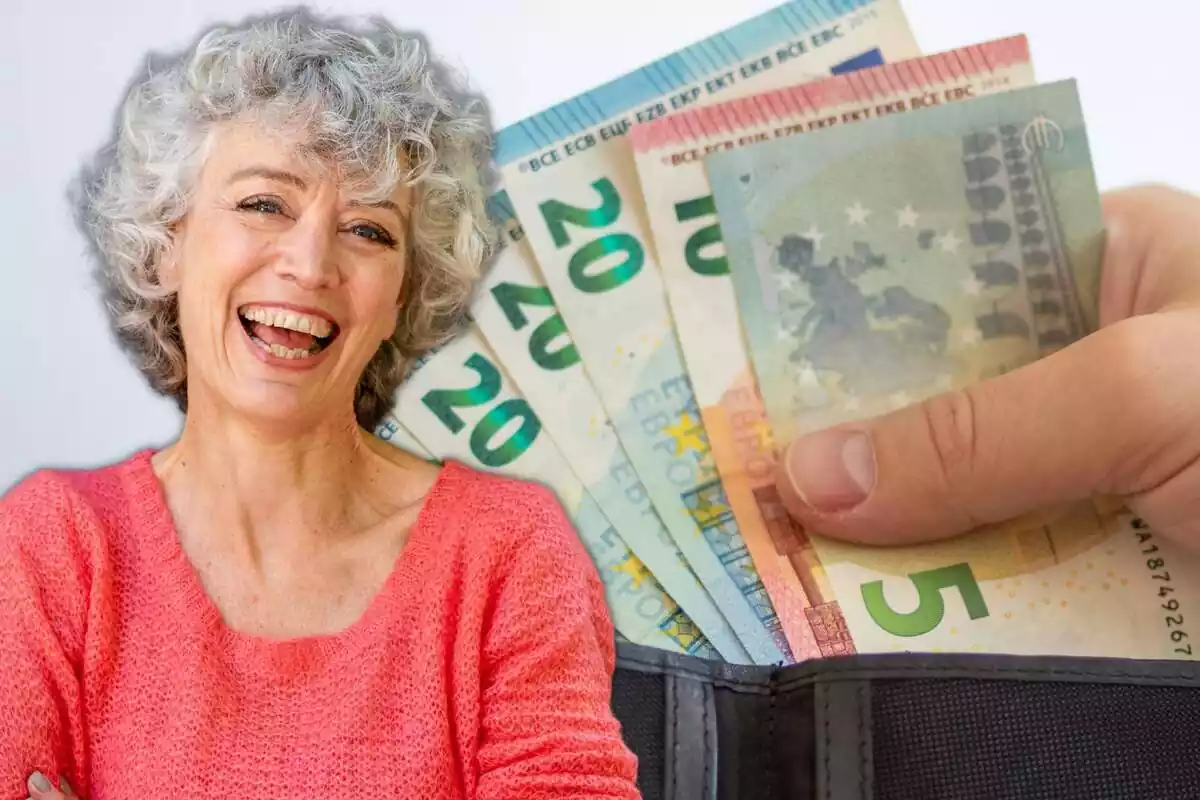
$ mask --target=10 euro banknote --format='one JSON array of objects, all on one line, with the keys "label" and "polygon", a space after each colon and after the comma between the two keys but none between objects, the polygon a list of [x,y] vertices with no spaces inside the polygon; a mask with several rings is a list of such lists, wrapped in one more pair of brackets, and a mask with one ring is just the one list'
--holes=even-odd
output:
[{"label": "10 euro banknote", "polygon": [[782,507],[775,488],[775,441],[750,363],[704,158],[709,153],[858,122],[887,114],[909,112],[1032,84],[1034,79],[1026,37],[1017,36],[943,53],[881,65],[675,114],[634,127],[630,134],[648,220],[675,330],[718,467],[731,495],[752,497],[761,522],[741,529],[794,652],[810,656],[852,652],[853,644],[812,545]]},{"label": "10 euro banknote", "polygon": [[[1067,346],[1095,329],[1104,231],[1081,108],[1074,81],[1062,81],[721,152],[706,158],[743,330],[770,425],[780,440],[881,413],[1012,370]],[[1195,619],[1200,583],[1196,561],[1162,542],[1122,506],[1099,499],[1041,511],[937,544],[873,549],[812,537],[858,650],[945,650],[1164,658],[1193,656],[1186,624]]]}]

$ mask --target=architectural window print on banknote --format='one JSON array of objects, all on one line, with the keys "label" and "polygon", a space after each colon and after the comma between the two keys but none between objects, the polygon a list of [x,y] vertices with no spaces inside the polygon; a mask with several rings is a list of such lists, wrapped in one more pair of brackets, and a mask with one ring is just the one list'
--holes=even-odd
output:
[{"label": "architectural window print on banknote", "polygon": [[751,494],[765,527],[743,526],[743,534],[795,654],[829,656],[853,651],[853,644],[816,553],[804,533],[783,508],[776,489],[776,444],[747,352],[716,211],[703,161],[705,154],[997,92],[1032,85],[1034,78],[1026,37],[1015,36],[909,60],[898,61],[681,112],[635,126],[630,134],[648,219],[676,333],[722,478],[732,493]]},{"label": "architectural window print on banknote", "polygon": [[[706,162],[729,259],[732,280],[762,397],[773,428],[786,439],[833,424],[882,413],[943,390],[974,383],[1040,359],[1095,329],[1104,229],[1075,82],[1064,81],[714,154]],[[1185,631],[1144,624],[1172,605],[1176,618],[1191,619],[1197,611],[1195,563],[1154,538],[1121,505],[1097,499],[1033,514],[934,545],[881,549],[860,547],[812,537],[857,646],[862,651],[904,649],[1191,658]],[[1095,636],[1094,620],[1105,620],[1106,636]]]},{"label": "architectural window print on banknote", "polygon": [[627,641],[720,661],[720,655],[629,548],[618,531],[566,463],[526,400],[520,396],[472,325],[414,366],[398,391],[392,411],[376,428],[376,435],[410,451],[438,454],[441,459],[454,458],[478,468],[539,482],[553,490],[575,526],[605,586],[606,601],[617,630]]},{"label": "architectural window print on banknote", "polygon": [[[756,664],[788,661],[813,652],[793,653],[744,537],[754,527],[767,537],[752,495],[726,482],[721,474],[678,347],[643,210],[636,171],[625,133],[639,121],[802,80],[914,56],[919,51],[895,0],[855,0],[834,6],[815,0],[795,0],[500,131],[496,150],[508,194],[535,263],[522,268],[515,257],[494,267],[495,278],[530,289],[533,274],[548,288],[553,305],[539,313],[559,315],[617,439],[679,550]],[[488,327],[485,332],[501,360],[527,358],[513,346]],[[533,402],[557,402],[557,397],[522,387]]]}]

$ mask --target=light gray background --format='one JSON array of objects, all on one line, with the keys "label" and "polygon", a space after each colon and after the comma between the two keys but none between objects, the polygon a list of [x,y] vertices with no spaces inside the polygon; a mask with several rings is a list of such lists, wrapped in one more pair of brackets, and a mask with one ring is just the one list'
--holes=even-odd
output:
[{"label": "light gray background", "polygon": [[[181,422],[173,404],[151,393],[110,337],[64,192],[77,163],[105,140],[119,95],[149,49],[176,49],[190,40],[201,26],[276,7],[260,0],[175,0],[153,4],[140,0],[67,1],[3,0],[0,17],[6,45],[0,53],[0,89],[6,106],[0,126],[3,190],[0,200],[0,241],[4,242],[0,310],[6,340],[0,352],[0,493],[37,466],[93,466],[120,459],[138,447],[167,443]],[[1193,0],[1134,3],[1090,0],[902,0],[922,50],[929,53],[1023,31],[1030,37],[1037,74],[1042,82],[1075,76],[1080,82],[1100,189],[1147,181],[1163,181],[1200,192],[1200,164],[1193,152],[1198,124],[1195,51],[1200,9]],[[384,13],[404,27],[425,32],[437,53],[465,72],[490,99],[496,125],[505,125],[778,4],[773,0],[604,0],[590,4],[565,0],[392,0],[343,0],[313,6],[324,11]]]}]

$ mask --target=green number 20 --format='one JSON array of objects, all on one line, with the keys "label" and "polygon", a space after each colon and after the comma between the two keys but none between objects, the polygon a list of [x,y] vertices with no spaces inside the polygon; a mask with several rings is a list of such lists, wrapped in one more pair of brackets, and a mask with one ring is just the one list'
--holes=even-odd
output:
[{"label": "green number 20", "polygon": [[[614,232],[599,237],[578,248],[571,257],[568,266],[568,273],[573,285],[581,291],[589,293],[599,293],[613,289],[634,277],[641,269],[645,260],[644,249],[636,237],[624,232]],[[620,215],[621,197],[610,179],[602,178],[590,184],[600,195],[600,205],[592,209],[585,209],[552,199],[541,203],[540,210],[556,246],[562,248],[572,243],[567,228],[568,223],[581,228],[602,228],[612,224]],[[606,256],[623,252],[624,260],[610,268],[596,272],[588,272],[589,267]]]},{"label": "green number 20", "polygon": [[861,590],[866,609],[874,621],[884,630],[897,636],[910,637],[920,636],[935,629],[944,618],[945,602],[942,589],[955,588],[959,590],[970,618],[975,620],[990,615],[979,586],[968,563],[954,565],[913,573],[909,577],[918,591],[918,607],[909,613],[899,613],[892,609],[883,595],[883,582],[878,580],[863,584]]},{"label": "green number 20", "polygon": [[[541,429],[541,422],[523,398],[511,398],[490,409],[472,430],[470,437],[470,451],[485,466],[497,468],[508,464],[531,446]],[[434,389],[425,394],[422,401],[452,433],[458,434],[466,425],[454,409],[484,405],[497,397],[501,387],[501,376],[496,367],[480,353],[472,353],[464,364],[479,375],[479,382],[473,387],[466,389]],[[506,424],[517,417],[521,419],[521,426],[499,446],[491,447],[491,441]]]},{"label": "green number 20", "polygon": [[[544,370],[561,370],[579,363],[579,356],[576,348],[567,334],[567,329],[561,314],[556,311],[534,329],[529,342],[529,351],[536,364]],[[525,286],[502,281],[491,289],[492,294],[513,329],[519,331],[529,323],[529,319],[522,309],[522,305],[554,308],[553,297],[546,287]],[[551,351],[550,344],[560,340],[559,348]]]}]

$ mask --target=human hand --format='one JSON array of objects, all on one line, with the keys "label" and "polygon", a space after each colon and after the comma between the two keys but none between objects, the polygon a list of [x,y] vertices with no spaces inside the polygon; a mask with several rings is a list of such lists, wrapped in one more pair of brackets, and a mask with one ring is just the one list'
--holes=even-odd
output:
[{"label": "human hand", "polygon": [[1109,193],[1103,200],[1108,233],[1100,297],[1100,330],[1054,354],[1002,376],[872,419],[843,424],[790,442],[781,459],[778,485],[788,510],[805,528],[826,536],[869,544],[900,544],[941,539],[1040,509],[1098,495],[1118,496],[1158,532],[1200,550],[1200,198],[1167,188],[1146,186]]}]

